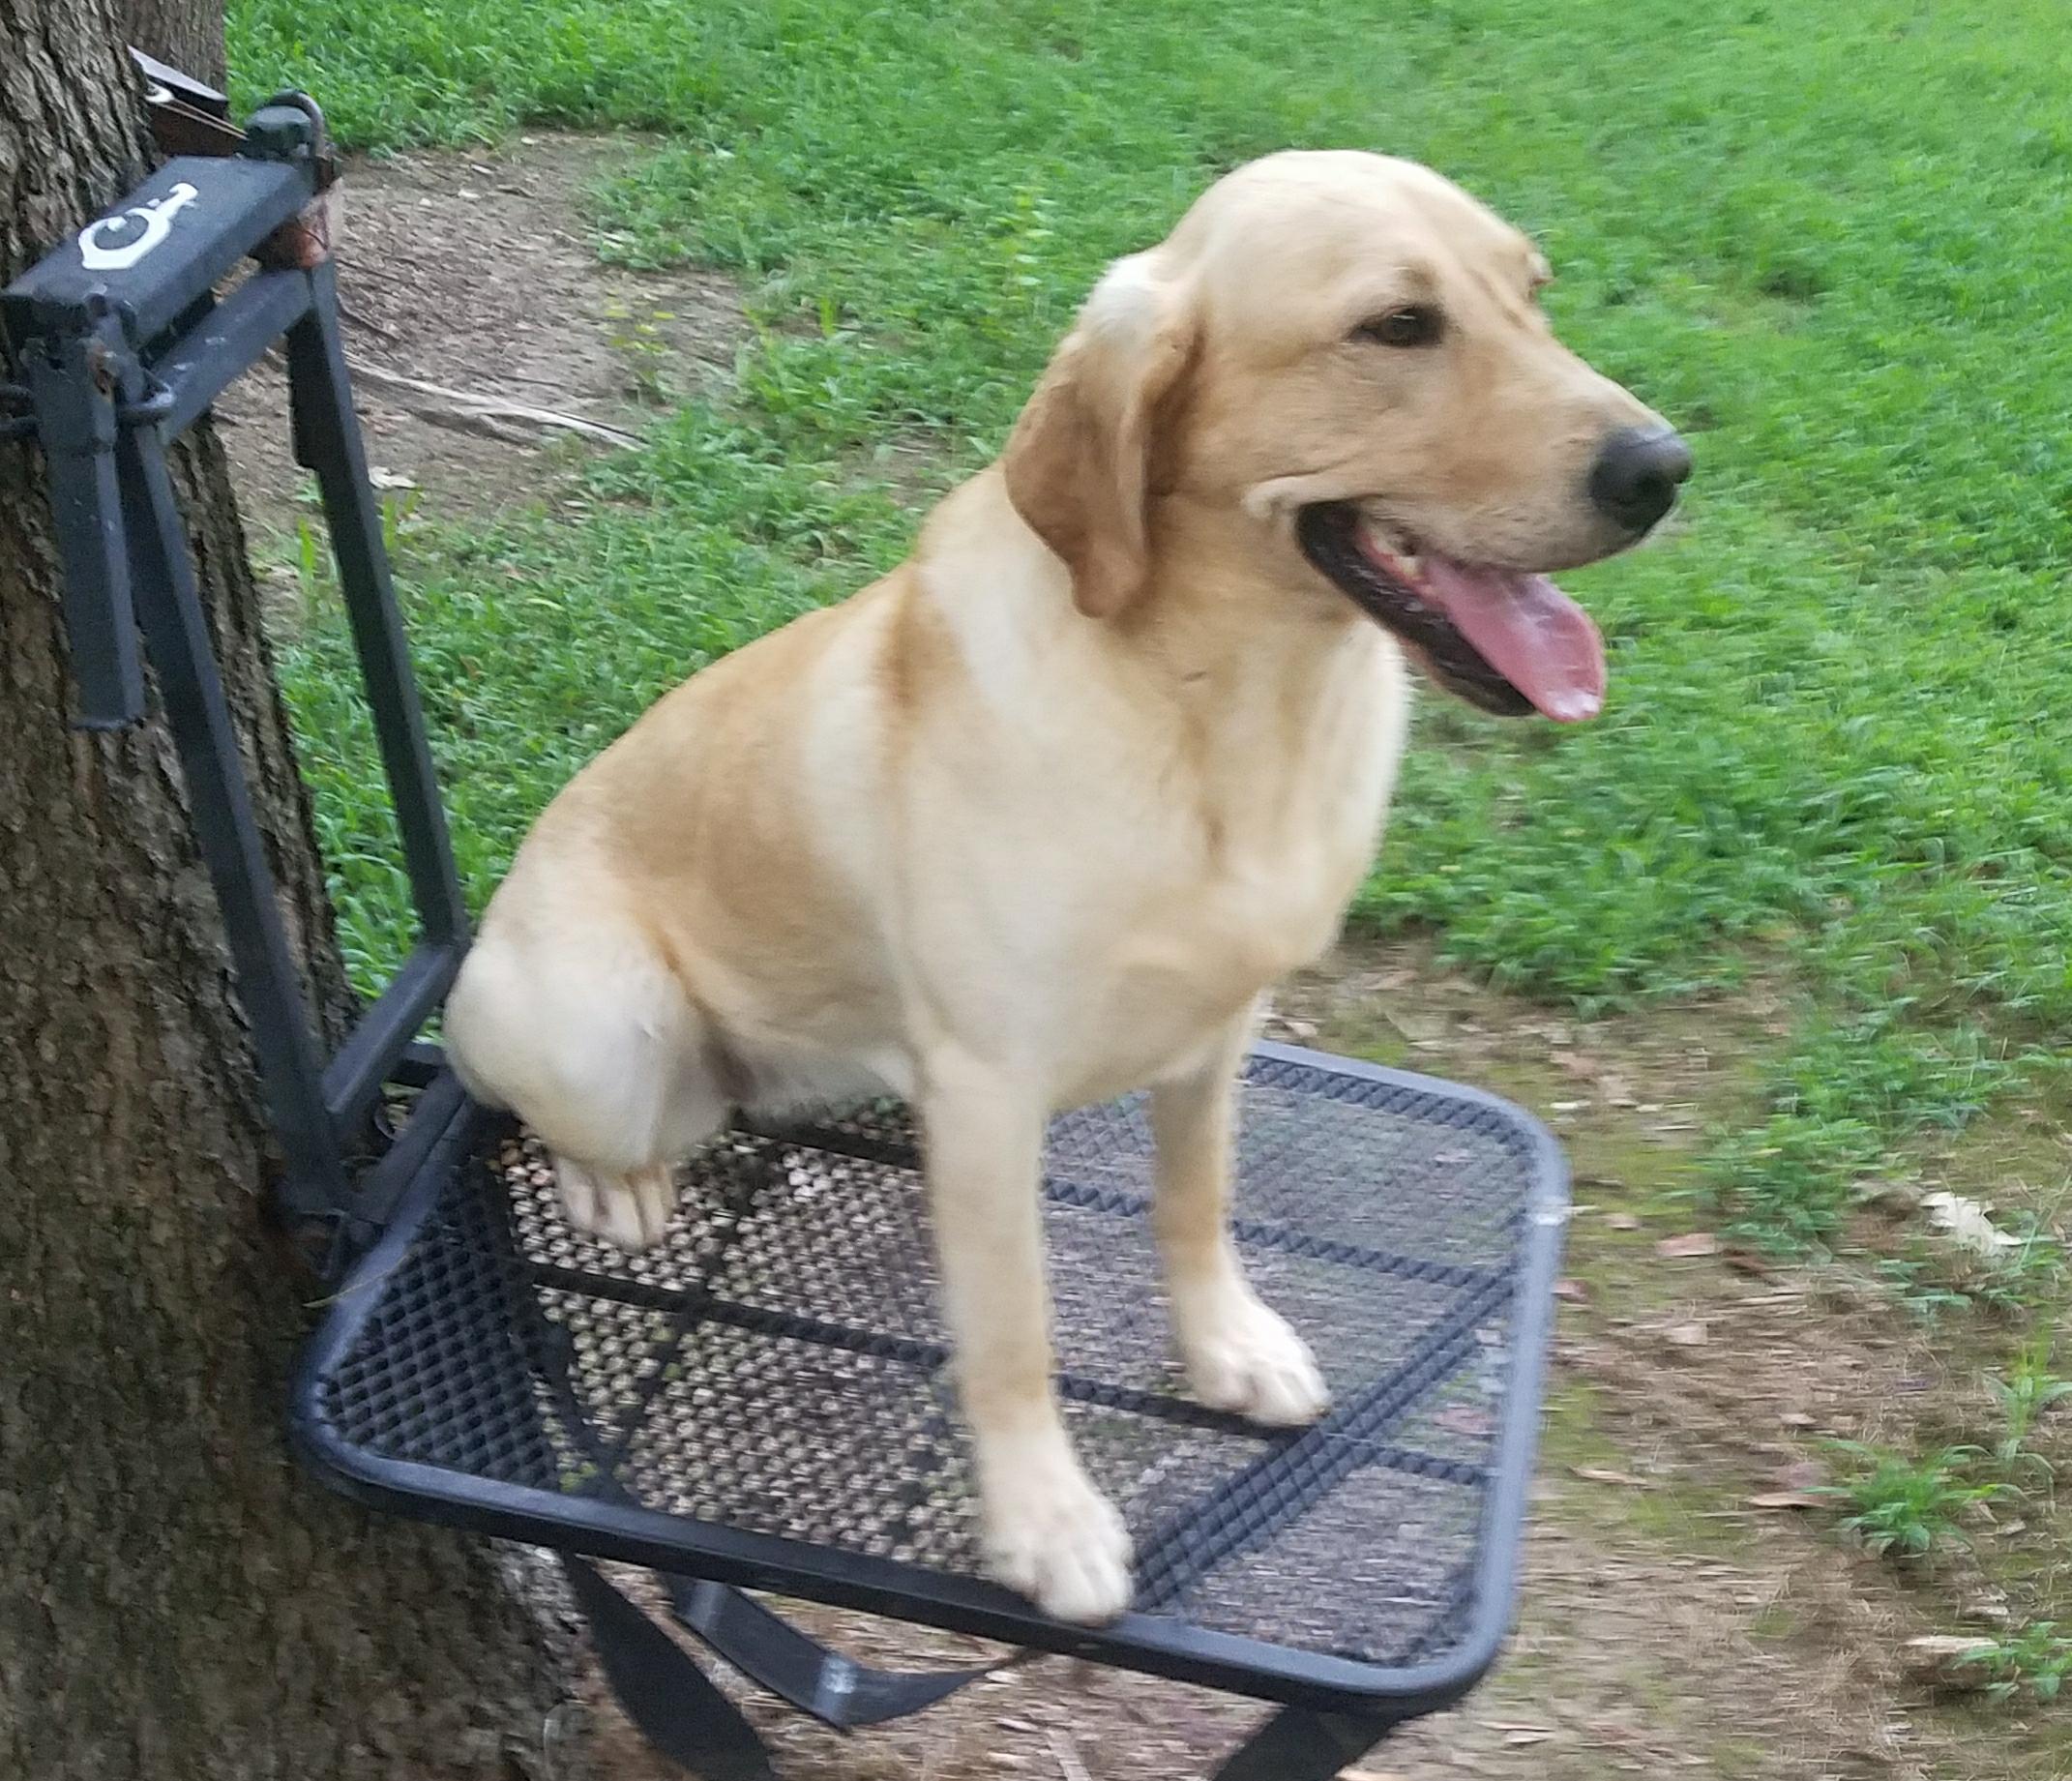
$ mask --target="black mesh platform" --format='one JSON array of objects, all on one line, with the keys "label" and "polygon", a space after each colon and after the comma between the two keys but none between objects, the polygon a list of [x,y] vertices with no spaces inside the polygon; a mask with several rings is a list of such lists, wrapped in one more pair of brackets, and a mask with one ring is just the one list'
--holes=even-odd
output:
[{"label": "black mesh platform", "polygon": [[1147,1216],[1151,1136],[1138,1100],[1061,1115],[1049,1135],[1047,1223],[1063,1393],[1077,1451],[1125,1513],[1138,1544],[1139,1596],[1128,1618],[1097,1632],[1059,1625],[978,1576],[969,1454],[952,1402],[911,1128],[897,1107],[718,1140],[693,1162],[666,1243],[628,1257],[563,1223],[544,1159],[504,1121],[461,1104],[429,1148],[391,1229],[346,1286],[314,1345],[298,1397],[297,1432],[332,1482],[385,1505],[510,1535],[1311,1704],[1432,1701],[1463,1693],[1492,1658],[1506,1618],[1566,1182],[1558,1150],[1529,1116],[1477,1091],[1287,1048],[1261,1047],[1248,1063],[1241,1109],[1237,1233],[1254,1283],[1308,1337],[1332,1386],[1333,1410],[1313,1429],[1271,1434],[1192,1403],[1171,1361]]}]

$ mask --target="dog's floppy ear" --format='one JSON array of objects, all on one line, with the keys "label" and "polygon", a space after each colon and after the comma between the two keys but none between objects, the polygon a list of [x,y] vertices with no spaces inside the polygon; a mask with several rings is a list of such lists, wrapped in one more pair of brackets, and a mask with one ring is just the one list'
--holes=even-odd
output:
[{"label": "dog's floppy ear", "polygon": [[1140,592],[1149,573],[1148,508],[1152,458],[1157,445],[1161,411],[1168,407],[1194,351],[1194,330],[1187,301],[1160,274],[1152,252],[1117,260],[1096,287],[1018,421],[1001,459],[1008,493],[1020,516],[1071,571],[1075,602],[1089,617],[1108,617],[1123,609]]}]

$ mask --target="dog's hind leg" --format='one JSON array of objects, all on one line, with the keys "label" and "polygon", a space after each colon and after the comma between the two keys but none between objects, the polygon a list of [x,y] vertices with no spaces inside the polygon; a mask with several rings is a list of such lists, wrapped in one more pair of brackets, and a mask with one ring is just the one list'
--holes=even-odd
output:
[{"label": "dog's hind leg", "polygon": [[488,932],[470,955],[447,1007],[447,1033],[457,1067],[476,1098],[513,1109],[539,1136],[553,1156],[557,1185],[571,1224],[627,1249],[644,1248],[662,1238],[675,1204],[674,1165],[725,1122],[729,1105],[707,1061],[714,1054],[704,1019],[642,935],[595,916],[579,935],[558,931],[551,945],[528,946]]}]

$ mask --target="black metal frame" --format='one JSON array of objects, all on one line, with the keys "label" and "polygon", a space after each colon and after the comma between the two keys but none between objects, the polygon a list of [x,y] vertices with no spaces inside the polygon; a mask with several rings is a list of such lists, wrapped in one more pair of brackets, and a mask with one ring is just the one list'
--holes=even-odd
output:
[{"label": "black metal frame", "polygon": [[[19,384],[0,383],[0,441],[37,439],[47,456],[80,727],[113,728],[144,715],[146,650],[184,768],[195,832],[217,893],[285,1169],[279,1197],[285,1216],[324,1238],[318,1264],[347,1277],[304,1360],[290,1423],[307,1461],[333,1487],[375,1507],[559,1548],[620,1697],[656,1744],[720,1781],[763,1781],[769,1762],[740,1712],[577,1555],[632,1561],[663,1576],[678,1619],[737,1667],[826,1724],[852,1728],[919,1709],[981,1673],[904,1676],[871,1670],[818,1645],[740,1591],[761,1588],[1280,1702],[1283,1708],[1218,1771],[1220,1781],[1322,1781],[1406,1720],[1452,1704],[1493,1662],[1510,1613],[1566,1194],[1566,1168],[1551,1135],[1516,1109],[1473,1090],[1281,1047],[1267,1053],[1498,1108],[1534,1137],[1537,1186],[1521,1232],[1522,1271],[1508,1284],[1512,1324],[1509,1394],[1486,1504],[1471,1626],[1444,1661],[1396,1671],[1269,1645],[1140,1613],[1099,1630],[1064,1625],[991,1584],[662,1514],[609,1495],[565,1496],[370,1456],[335,1439],[315,1402],[320,1380],[356,1336],[442,1187],[492,1121],[415,1035],[450,988],[467,943],[467,923],[350,392],[332,266],[268,263],[265,247],[315,201],[327,175],[320,116],[304,97],[287,94],[253,116],[235,158],[181,157],[0,295],[0,346],[10,347]],[[285,935],[164,454],[230,381],[285,336],[297,460],[317,475],[422,932],[410,958],[334,1055],[325,1056]],[[420,1091],[402,1136],[384,1149],[370,1117],[388,1084]],[[262,265],[222,298],[217,287],[254,253]]]},{"label": "black metal frame", "polygon": [[[64,613],[83,728],[114,728],[144,715],[143,640],[188,785],[193,825],[219,902],[285,1170],[280,1199],[288,1217],[329,1240],[326,1265],[335,1269],[374,1229],[355,1213],[350,1166],[377,1096],[451,984],[468,941],[466,917],[350,394],[332,265],[260,267],[219,301],[215,288],[317,199],[325,163],[321,119],[306,100],[290,95],[254,114],[238,157],[181,156],[0,295],[0,323],[23,384],[8,388],[23,414],[9,431],[39,436],[49,462],[52,513],[65,574]],[[296,459],[317,476],[422,933],[410,959],[334,1055],[325,1056],[289,947],[244,771],[164,453],[230,383],[285,336]],[[142,245],[127,266],[105,261]]]},{"label": "black metal frame", "polygon": [[[1488,1525],[1469,1628],[1443,1662],[1394,1671],[1216,1632],[1158,1615],[1132,1612],[1106,1628],[1076,1627],[1043,1617],[1020,1596],[984,1582],[663,1513],[609,1495],[571,1496],[371,1455],[339,1439],[322,1408],[322,1386],[379,1309],[381,1285],[424,1234],[426,1221],[455,1168],[503,1128],[501,1119],[457,1095],[430,1112],[442,1129],[424,1139],[429,1162],[408,1165],[413,1181],[389,1229],[340,1289],[334,1309],[306,1352],[291,1420],[306,1457],[339,1490],[365,1501],[488,1533],[876,1613],[896,1598],[904,1618],[957,1632],[1153,1673],[1295,1706],[1344,1712],[1416,1716],[1449,1705],[1466,1692],[1494,1661],[1511,1614],[1515,1552],[1529,1481],[1555,1274],[1567,1204],[1565,1162],[1553,1136],[1515,1107],[1473,1088],[1293,1047],[1261,1044],[1256,1054],[1494,1110],[1534,1136],[1536,1190],[1522,1223],[1519,1272],[1494,1285],[1513,1310],[1503,1429],[1487,1484]],[[1491,1309],[1469,1286],[1454,1315],[1437,1321],[1425,1342],[1464,1339]],[[1312,1434],[1321,1446],[1363,1412],[1355,1403]],[[811,1143],[840,1149],[831,1133],[814,1127]]]}]

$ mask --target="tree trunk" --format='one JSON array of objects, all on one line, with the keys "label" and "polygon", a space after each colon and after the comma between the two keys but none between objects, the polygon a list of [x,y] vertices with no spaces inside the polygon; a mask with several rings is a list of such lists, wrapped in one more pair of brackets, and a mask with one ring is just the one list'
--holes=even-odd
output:
[{"label": "tree trunk", "polygon": [[[190,837],[176,757],[158,719],[119,735],[74,733],[40,454],[0,443],[0,1781],[238,1781],[264,1778],[508,1776],[510,1751],[537,1748],[552,1692],[541,1634],[480,1544],[350,1509],[295,1470],[281,1432],[285,1381],[311,1292],[267,1237],[261,1207],[267,1163],[252,1056],[227,969],[218,912]],[[126,190],[144,170],[140,110],[111,0],[0,0],[0,284]],[[334,1027],[345,996],[309,818],[219,445],[201,429],[174,463],[290,926]]]},{"label": "tree trunk", "polygon": [[221,91],[226,84],[226,65],[223,7],[221,0],[124,0],[122,21],[128,44]]}]

